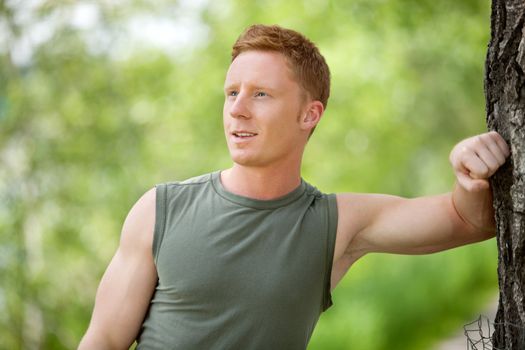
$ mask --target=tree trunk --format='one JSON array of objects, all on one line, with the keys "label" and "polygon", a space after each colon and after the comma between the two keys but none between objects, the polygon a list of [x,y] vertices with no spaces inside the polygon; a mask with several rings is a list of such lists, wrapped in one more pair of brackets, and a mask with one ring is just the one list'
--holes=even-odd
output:
[{"label": "tree trunk", "polygon": [[492,0],[491,35],[486,62],[485,85],[487,124],[490,130],[498,131],[507,141],[511,147],[511,159],[495,175],[492,180],[497,228],[497,240],[499,253],[498,268],[500,295],[499,306],[495,321],[495,330],[492,337],[494,349],[517,350],[525,350],[525,127],[525,29],[524,25],[525,15],[525,0]]}]

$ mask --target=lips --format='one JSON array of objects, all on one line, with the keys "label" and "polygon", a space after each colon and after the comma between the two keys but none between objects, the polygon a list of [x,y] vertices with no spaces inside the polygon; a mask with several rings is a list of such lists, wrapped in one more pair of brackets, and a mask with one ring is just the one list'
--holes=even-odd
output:
[{"label": "lips", "polygon": [[257,133],[250,132],[248,131],[233,131],[231,134],[236,137],[239,138],[247,138],[257,136]]}]

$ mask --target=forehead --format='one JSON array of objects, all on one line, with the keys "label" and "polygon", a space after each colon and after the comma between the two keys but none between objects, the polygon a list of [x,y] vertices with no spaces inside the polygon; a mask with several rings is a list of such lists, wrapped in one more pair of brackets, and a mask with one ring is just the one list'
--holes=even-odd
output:
[{"label": "forehead", "polygon": [[226,75],[225,85],[244,83],[252,83],[260,85],[288,85],[292,84],[297,85],[294,79],[294,75],[285,56],[278,52],[256,51],[247,51],[238,55],[231,64]]}]

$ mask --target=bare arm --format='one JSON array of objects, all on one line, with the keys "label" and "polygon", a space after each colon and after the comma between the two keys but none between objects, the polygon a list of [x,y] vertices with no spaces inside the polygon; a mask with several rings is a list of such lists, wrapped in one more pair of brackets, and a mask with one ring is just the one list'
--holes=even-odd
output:
[{"label": "bare arm", "polygon": [[431,253],[494,237],[494,223],[491,191],[488,179],[505,161],[509,154],[508,146],[497,133],[492,132],[476,136],[465,140],[457,144],[451,153],[450,159],[457,177],[456,185],[453,192],[447,194],[409,199],[394,196],[375,194],[355,194],[351,193],[339,194],[337,198],[339,216],[332,282],[334,286],[354,261],[369,252],[382,252],[406,254],[418,254]]},{"label": "bare arm", "polygon": [[489,232],[494,233],[494,214],[492,202],[492,193],[488,179],[494,174],[499,167],[505,163],[506,159],[510,154],[508,146],[501,136],[495,132],[490,132],[484,134],[472,137],[462,141],[455,146],[450,155],[450,160],[456,175],[457,180],[453,195],[453,202],[458,213],[462,219],[481,232]]},{"label": "bare arm", "polygon": [[79,350],[88,349],[128,349],[136,337],[148,308],[157,280],[157,276],[152,254],[153,231],[155,218],[155,189],[151,189],[140,198],[130,211],[123,225],[120,244],[101,281],[97,292],[94,309],[89,327],[79,346]]}]

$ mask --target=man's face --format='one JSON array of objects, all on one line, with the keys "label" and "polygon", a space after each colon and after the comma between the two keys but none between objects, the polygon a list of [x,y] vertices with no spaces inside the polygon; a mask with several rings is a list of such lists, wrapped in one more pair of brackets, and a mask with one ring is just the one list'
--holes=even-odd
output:
[{"label": "man's face", "polygon": [[224,86],[225,100],[223,111],[223,121],[226,138],[230,154],[234,162],[241,165],[258,167],[271,165],[280,162],[286,162],[301,156],[306,140],[305,136],[309,132],[301,129],[299,118],[303,112],[304,106],[301,87],[293,79],[293,74],[287,64],[285,57],[281,53],[257,51],[247,51],[237,56],[231,65],[227,73]]}]

